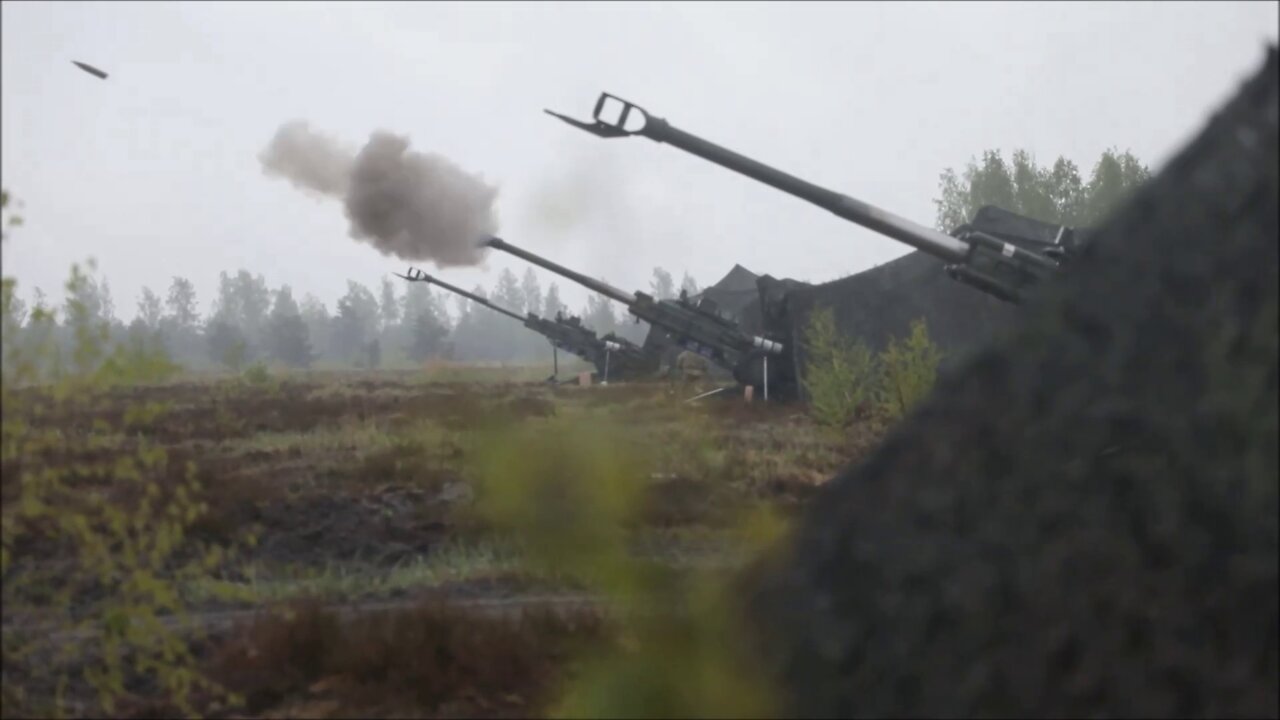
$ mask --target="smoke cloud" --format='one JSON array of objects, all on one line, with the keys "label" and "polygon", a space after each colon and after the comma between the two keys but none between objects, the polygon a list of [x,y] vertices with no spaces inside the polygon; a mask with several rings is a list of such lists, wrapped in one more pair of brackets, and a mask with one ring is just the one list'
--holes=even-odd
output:
[{"label": "smoke cloud", "polygon": [[541,171],[539,183],[520,199],[522,227],[549,238],[569,239],[575,243],[574,266],[595,267],[611,282],[619,285],[644,287],[648,283],[653,265],[671,262],[648,250],[660,244],[682,247],[686,257],[695,257],[699,252],[722,253],[722,249],[698,250],[709,246],[688,234],[707,216],[704,202],[686,193],[661,172],[656,155],[625,158],[611,148],[598,148],[588,143],[566,142],[556,150],[554,165]]},{"label": "smoke cloud", "polygon": [[408,261],[431,261],[439,267],[473,265],[482,260],[485,251],[477,244],[483,237],[497,233],[498,226],[494,204],[498,190],[439,155],[409,150],[409,138],[382,131],[374,132],[365,146],[356,152],[332,138],[315,131],[304,121],[293,121],[282,125],[259,159],[268,175],[281,177],[310,194],[341,200],[350,224],[350,237],[369,243],[383,253]]}]

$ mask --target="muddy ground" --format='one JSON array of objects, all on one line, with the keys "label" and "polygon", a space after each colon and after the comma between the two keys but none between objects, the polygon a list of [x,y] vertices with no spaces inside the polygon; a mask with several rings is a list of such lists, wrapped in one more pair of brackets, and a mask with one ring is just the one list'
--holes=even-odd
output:
[{"label": "muddy ground", "polygon": [[[482,443],[503,429],[564,417],[616,423],[650,464],[631,543],[635,557],[672,568],[731,570],[739,559],[727,530],[741,512],[765,505],[784,516],[802,506],[817,486],[876,443],[877,430],[824,433],[798,408],[721,396],[685,403],[699,388],[666,384],[556,387],[534,382],[433,380],[416,373],[335,373],[262,379],[192,380],[156,386],[117,388],[59,400],[40,390],[26,390],[9,400],[5,422],[21,418],[23,436],[44,438],[6,451],[2,487],[6,508],[24,502],[24,481],[54,475],[69,490],[63,501],[90,515],[103,507],[136,507],[142,497],[172,498],[192,478],[200,484],[193,497],[204,505],[165,568],[191,560],[195,542],[229,553],[173,581],[188,618],[224,618],[210,639],[196,644],[198,667],[247,700],[236,713],[249,716],[373,714],[448,716],[538,715],[551,700],[575,642],[605,642],[600,609],[578,604],[571,611],[543,609],[536,598],[588,592],[575,581],[527,569],[514,538],[489,524],[475,509],[476,462],[493,450]],[[7,577],[49,583],[92,554],[56,529],[55,513],[24,521],[6,512]],[[62,603],[7,594],[4,615],[7,637],[47,634],[51,627],[90,633],[107,591],[79,588]],[[145,684],[126,687],[128,702],[113,711],[138,715],[165,711],[159,693]],[[39,696],[43,682],[6,661],[6,714],[30,704],[7,696],[16,687]],[[532,614],[473,612],[478,605],[500,599],[517,609],[526,597]],[[157,447],[165,451],[131,481],[127,468]],[[293,621],[280,619],[280,607],[301,608]],[[80,711],[91,712],[93,692],[84,690]],[[230,713],[207,705],[202,713]]]}]

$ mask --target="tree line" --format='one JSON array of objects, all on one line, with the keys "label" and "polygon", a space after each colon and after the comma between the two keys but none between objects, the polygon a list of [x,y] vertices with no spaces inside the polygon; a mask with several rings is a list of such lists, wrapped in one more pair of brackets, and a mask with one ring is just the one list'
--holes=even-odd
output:
[{"label": "tree line", "polygon": [[[550,350],[546,340],[515,322],[463,298],[425,284],[384,279],[377,291],[353,279],[332,309],[310,294],[298,299],[288,285],[270,289],[262,277],[243,269],[221,275],[209,315],[199,314],[195,286],[185,277],[173,277],[163,295],[144,287],[137,302],[137,315],[128,325],[118,318],[107,279],[74,273],[60,307],[54,309],[38,287],[29,304],[17,296],[12,278],[4,278],[4,344],[40,342],[69,349],[76,331],[72,319],[86,327],[103,327],[109,345],[153,348],[189,368],[223,367],[237,371],[260,360],[295,368],[309,368],[317,365],[370,368],[422,363],[430,358],[517,363],[544,361]],[[982,205],[994,205],[1046,222],[1073,225],[1095,225],[1151,174],[1129,151],[1105,150],[1085,181],[1077,165],[1063,156],[1042,167],[1026,150],[1015,150],[1008,162],[999,150],[987,150],[958,173],[948,167],[940,176],[936,223],[943,232],[967,222]],[[518,314],[535,313],[551,318],[567,310],[553,281],[544,292],[531,268],[520,279],[509,269],[502,271],[490,292],[477,285],[472,292]],[[602,335],[612,332],[640,344],[649,330],[646,324],[615,310],[611,300],[592,294],[578,313],[585,325]],[[660,300],[675,297],[681,288],[696,295],[699,286],[686,272],[678,288],[670,272],[655,267],[648,291]],[[11,215],[6,225],[19,224],[21,219]]]},{"label": "tree line", "polygon": [[962,174],[948,167],[940,175],[940,197],[933,201],[937,210],[936,227],[945,233],[968,222],[982,205],[993,205],[1043,222],[1071,226],[1090,226],[1098,224],[1134,190],[1151,176],[1150,170],[1129,151],[1105,150],[1094,165],[1087,181],[1083,180],[1079,166],[1061,155],[1050,165],[1039,165],[1027,150],[1019,149],[1012,152],[1011,161],[1005,160],[1000,150],[988,150],[968,163]]},{"label": "tree line", "polygon": [[[298,298],[287,284],[271,289],[263,277],[244,269],[221,273],[210,311],[202,317],[194,284],[185,277],[174,277],[162,295],[145,286],[138,297],[136,315],[128,324],[118,317],[109,282],[91,265],[66,286],[66,299],[55,309],[41,290],[36,289],[30,303],[11,295],[5,305],[6,343],[52,342],[57,347],[71,347],[74,331],[70,318],[92,327],[104,327],[107,345],[135,344],[160,349],[177,363],[194,368],[222,367],[237,372],[258,361],[299,369],[321,366],[370,368],[419,364],[431,359],[517,363],[546,361],[551,349],[546,339],[510,319],[465,298],[424,283],[385,279],[376,290],[350,279],[345,293],[332,308],[310,294]],[[556,282],[543,290],[531,268],[520,278],[506,268],[490,291],[477,284],[471,292],[519,315],[534,313],[548,318],[576,313],[586,326],[603,335],[612,332],[641,344],[649,329],[604,298],[592,294],[579,312],[574,313],[562,302]],[[679,293],[671,273],[655,267],[648,291],[664,300]],[[680,286],[692,294],[699,292],[697,282],[686,272]]]},{"label": "tree line", "polygon": [[[971,159],[961,174],[949,168],[940,174],[940,197],[934,201],[937,208],[936,227],[945,233],[969,221],[983,205],[992,205],[1045,222],[1085,228],[1098,225],[1151,175],[1149,169],[1129,152],[1105,151],[1094,166],[1086,183],[1074,163],[1060,156],[1052,165],[1040,166],[1026,150],[1015,150],[1009,163],[999,150],[987,150],[980,158]],[[885,350],[875,354],[860,338],[843,336],[836,326],[832,307],[819,307],[812,312],[802,332],[808,355],[804,380],[811,414],[822,425],[842,430],[861,416],[897,421],[932,390],[942,353],[930,339],[924,318],[917,320],[902,338],[891,338]]]}]

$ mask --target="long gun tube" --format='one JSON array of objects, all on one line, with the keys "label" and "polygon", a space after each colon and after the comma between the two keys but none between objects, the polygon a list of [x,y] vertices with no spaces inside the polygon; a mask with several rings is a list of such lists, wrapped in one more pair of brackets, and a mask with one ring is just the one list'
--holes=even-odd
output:
[{"label": "long gun tube", "polygon": [[447,283],[414,268],[410,268],[407,275],[402,275],[398,273],[392,273],[397,276],[412,282],[423,282],[434,284],[497,312],[512,318],[524,324],[526,318],[492,303],[484,298]]},{"label": "long gun tube", "polygon": [[575,281],[626,306],[633,315],[665,330],[675,336],[678,343],[737,373],[741,372],[740,364],[754,354],[777,355],[785,351],[782,343],[746,333],[735,322],[684,303],[657,300],[643,293],[629,294],[610,285],[564,267],[554,262],[516,247],[496,237],[489,237],[482,241],[482,245],[504,251],[550,271]]},{"label": "long gun tube", "polygon": [[512,245],[497,237],[488,237],[480,244],[503,251],[574,281],[598,293],[618,302],[629,305],[635,301],[634,296],[602,281],[594,279]]},{"label": "long gun tube", "polygon": [[546,337],[554,347],[566,350],[594,364],[603,365],[602,372],[606,382],[610,376],[610,361],[615,354],[623,364],[623,372],[633,371],[644,366],[645,358],[642,350],[620,338],[614,340],[598,338],[595,333],[581,326],[559,320],[548,320],[531,313],[524,318],[479,296],[452,285],[415,268],[410,268],[405,275],[393,273],[406,280],[434,284],[520,322],[527,328]]},{"label": "long gun tube", "polygon": [[[922,225],[854,198],[811,183],[676,128],[664,119],[653,116],[639,106],[607,93],[601,93],[594,110],[594,122],[580,121],[549,110],[545,112],[573,126],[604,138],[640,136],[671,145],[821,207],[844,219],[882,234],[955,265],[948,268],[952,275],[1006,300],[1017,302],[1020,298],[1016,288],[973,268],[976,253],[990,255],[1021,268],[1024,273],[1039,275],[1056,268],[1057,263],[1047,257],[981,232],[970,232],[961,239]],[[605,120],[602,115],[611,101],[621,106],[615,120]],[[634,117],[641,120],[639,127],[629,123]]]}]

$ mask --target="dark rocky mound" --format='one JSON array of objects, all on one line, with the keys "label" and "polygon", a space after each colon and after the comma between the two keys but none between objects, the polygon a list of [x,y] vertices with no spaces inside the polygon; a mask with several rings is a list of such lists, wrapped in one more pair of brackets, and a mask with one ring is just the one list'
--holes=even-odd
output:
[{"label": "dark rocky mound", "polygon": [[794,715],[813,717],[898,716],[1218,717],[1280,715],[1278,688],[1277,300],[1278,294],[1277,59],[1272,47],[1264,67],[1175,160],[1102,226],[1090,251],[1023,311],[1015,327],[939,383],[933,396],[865,463],[841,475],[814,499],[790,547],[761,567],[749,582],[751,616]]}]

